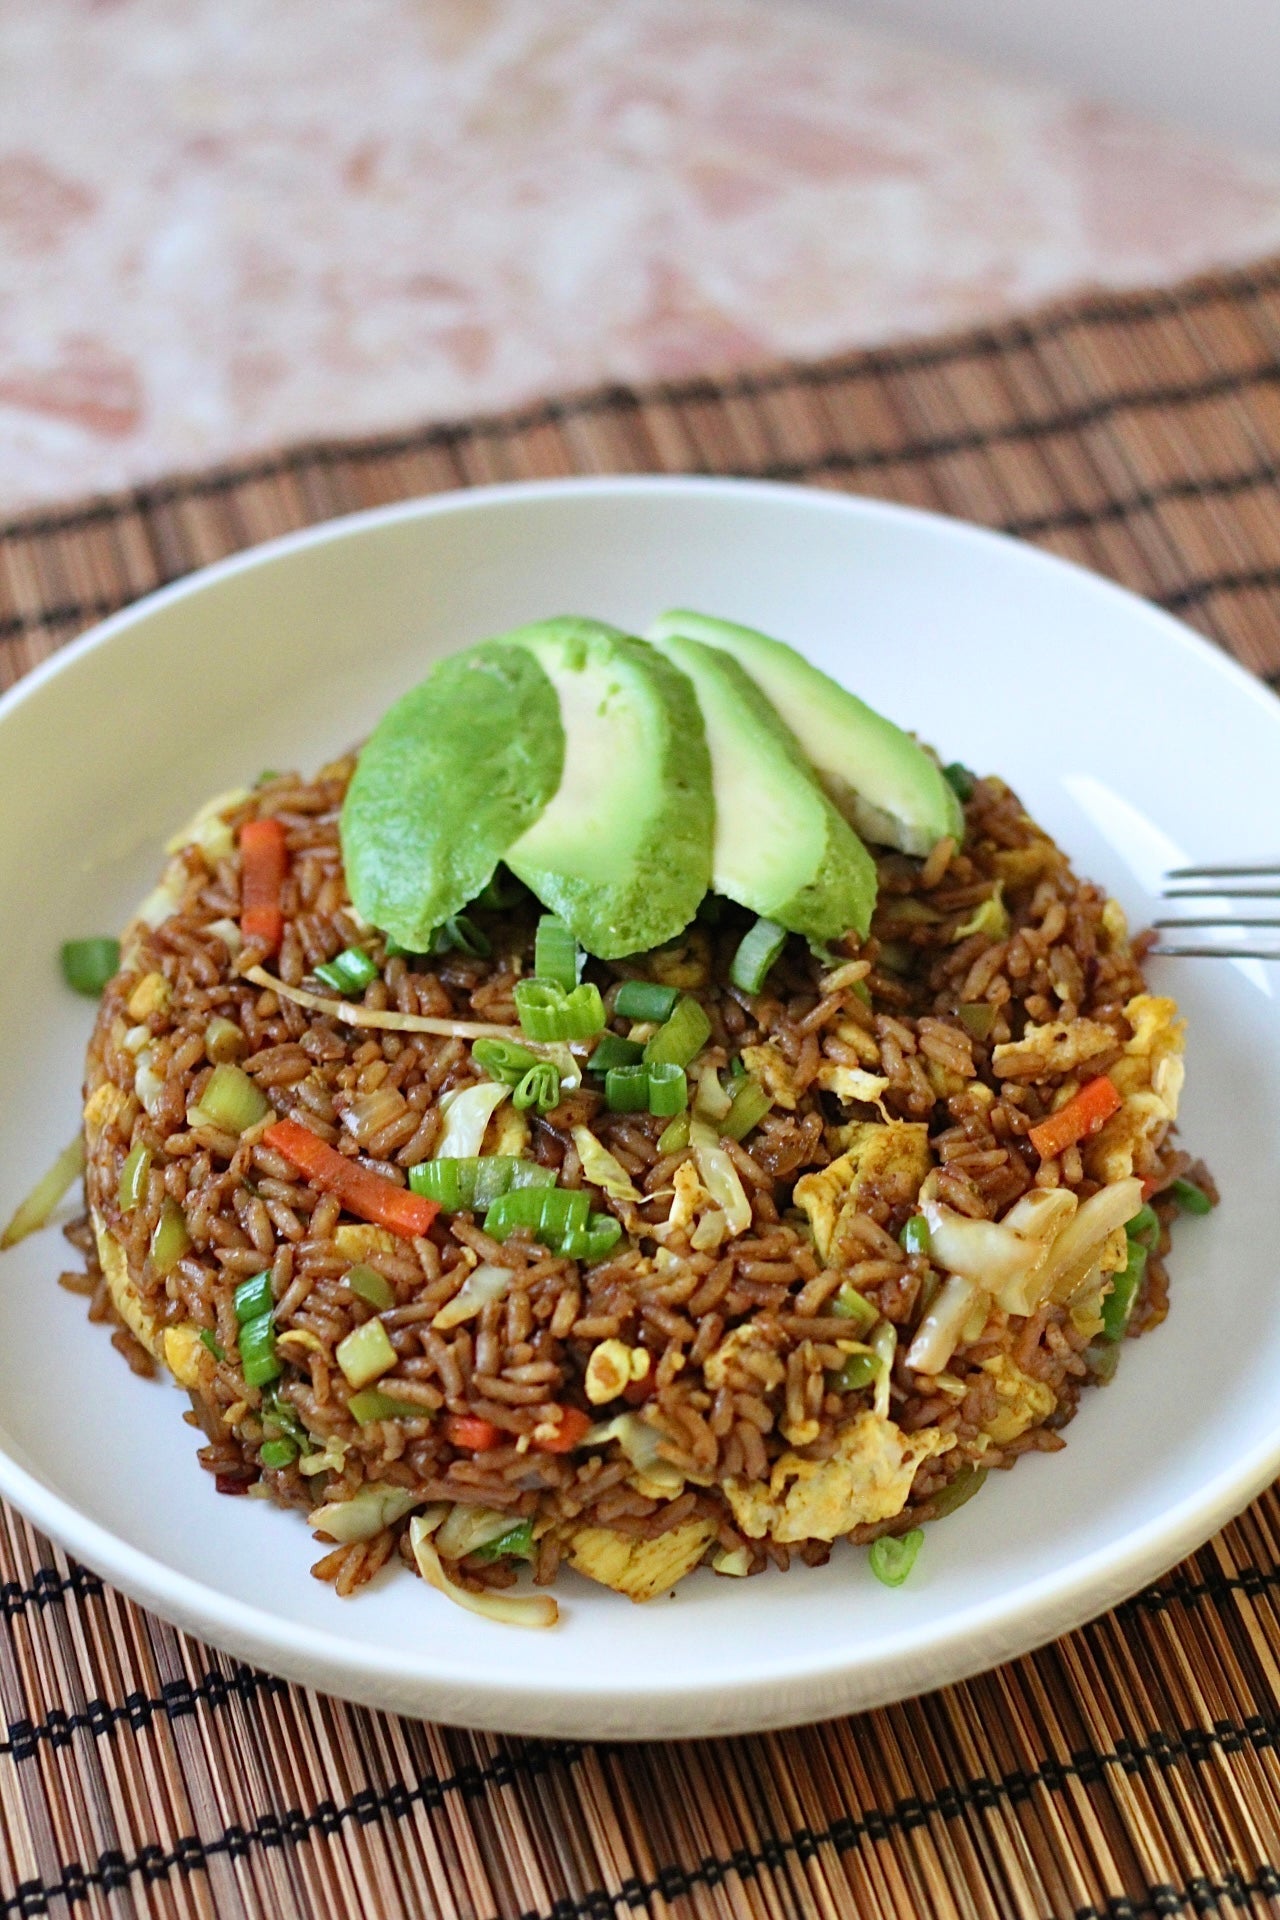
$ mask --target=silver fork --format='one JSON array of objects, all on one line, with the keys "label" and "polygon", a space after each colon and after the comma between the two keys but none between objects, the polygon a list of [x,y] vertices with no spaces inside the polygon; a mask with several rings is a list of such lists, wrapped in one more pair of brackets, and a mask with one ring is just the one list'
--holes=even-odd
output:
[{"label": "silver fork", "polygon": [[[1151,924],[1161,931],[1161,940],[1149,950],[1152,954],[1174,957],[1205,957],[1243,959],[1280,960],[1280,916],[1247,917],[1239,913],[1219,912],[1211,915],[1155,919]],[[1167,901],[1192,900],[1239,901],[1280,900],[1280,862],[1252,865],[1193,866],[1169,870],[1161,896]],[[1245,938],[1254,930],[1271,933],[1272,944],[1230,945],[1209,942],[1186,944],[1173,943],[1165,936],[1172,931],[1216,929],[1229,933],[1238,929]],[[1246,882],[1250,885],[1184,885],[1188,882]]]}]

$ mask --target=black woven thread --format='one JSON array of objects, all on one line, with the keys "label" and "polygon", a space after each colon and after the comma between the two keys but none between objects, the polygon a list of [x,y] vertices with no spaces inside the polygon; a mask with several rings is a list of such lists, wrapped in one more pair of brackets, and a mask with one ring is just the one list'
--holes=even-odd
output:
[{"label": "black woven thread", "polygon": [[32,1608],[41,1609],[51,1604],[64,1601],[68,1593],[83,1598],[100,1596],[104,1590],[102,1579],[74,1561],[64,1577],[52,1566],[40,1566],[27,1587],[13,1580],[0,1585],[0,1618],[12,1619]]},{"label": "black woven thread", "polygon": [[[748,1879],[764,1867],[777,1872],[789,1858],[810,1859],[824,1844],[846,1853],[865,1839],[880,1842],[896,1832],[908,1834],[932,1817],[955,1818],[967,1810],[988,1811],[1002,1800],[1017,1806],[1039,1788],[1058,1792],[1070,1778],[1096,1785],[1112,1767],[1131,1775],[1152,1764],[1166,1770],[1183,1760],[1202,1766],[1216,1753],[1280,1746],[1279,1715],[1153,1735],[1144,1745],[1121,1740],[1110,1754],[1081,1748],[1066,1762],[1055,1760],[993,1780],[985,1776],[950,1785],[928,1800],[910,1796],[888,1810],[870,1809],[858,1817],[843,1816],[819,1832],[803,1827],[722,1860],[710,1856],[691,1869],[667,1863],[650,1882],[628,1879],[615,1897],[598,1887],[572,1899],[562,1899],[537,1920],[594,1920],[621,1902],[637,1908],[659,1893],[669,1902],[701,1885],[714,1886],[731,1870]],[[412,1789],[399,1784],[380,1793],[365,1790],[341,1807],[324,1800],[305,1814],[299,1807],[260,1816],[251,1829],[233,1825],[208,1842],[186,1835],[167,1852],[152,1844],[128,1860],[117,1849],[102,1855],[92,1869],[75,1862],[64,1867],[57,1882],[27,1881],[0,1908],[0,1915],[43,1916],[50,1900],[83,1901],[95,1885],[108,1891],[124,1887],[135,1873],[150,1882],[202,1868],[219,1855],[242,1859],[253,1849],[298,1844],[310,1834],[335,1834],[348,1819],[363,1825],[387,1812],[401,1818],[415,1803],[436,1811],[450,1791],[469,1797],[508,1783],[515,1769],[536,1776],[554,1762],[572,1767],[585,1751],[580,1743],[527,1743],[483,1767],[469,1765],[446,1777],[423,1775]],[[1073,1920],[1120,1920],[1143,1911],[1127,1899],[1080,1910]],[[1177,1913],[1178,1906],[1153,1904],[1154,1897],[1187,1905],[1193,1894],[1161,1885],[1149,1890],[1146,1911]],[[1280,1890],[1280,1869],[1266,1863],[1246,1891]],[[1194,1888],[1220,1884],[1197,1878]]]},{"label": "black woven thread", "polygon": [[238,1662],[230,1675],[209,1668],[197,1684],[182,1679],[164,1683],[158,1695],[149,1696],[136,1689],[115,1705],[97,1697],[72,1713],[54,1707],[38,1724],[25,1717],[10,1721],[6,1738],[0,1741],[0,1752],[19,1762],[32,1758],[42,1743],[54,1748],[70,1745],[76,1732],[87,1732],[95,1738],[105,1737],[124,1723],[137,1733],[159,1714],[172,1721],[194,1713],[201,1704],[220,1709],[233,1700],[247,1702],[259,1694],[282,1694],[287,1691],[286,1682]]}]

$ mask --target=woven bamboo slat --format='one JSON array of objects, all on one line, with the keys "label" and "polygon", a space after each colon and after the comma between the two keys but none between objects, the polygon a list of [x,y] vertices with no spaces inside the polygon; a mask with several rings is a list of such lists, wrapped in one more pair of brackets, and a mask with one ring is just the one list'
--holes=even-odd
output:
[{"label": "woven bamboo slat", "polygon": [[[924,1700],[806,1729],[719,1742],[613,1747],[516,1740],[376,1716],[253,1672],[135,1608],[5,1510],[0,1516],[0,1915],[59,1915],[458,1920],[730,1920],[1049,1920],[1280,1912],[1280,1493],[1272,1489],[1200,1553],[1114,1613],[1034,1656]],[[1182,615],[1280,689],[1280,261],[1167,291],[1081,300],[994,329],[806,365],[646,389],[610,389],[361,443],[303,447],[235,469],[167,480],[0,528],[0,688],[10,686],[84,627],[166,581],[254,542],[348,511],[454,487],[567,474],[656,471],[746,474],[881,495],[985,521],[1113,576]]]}]

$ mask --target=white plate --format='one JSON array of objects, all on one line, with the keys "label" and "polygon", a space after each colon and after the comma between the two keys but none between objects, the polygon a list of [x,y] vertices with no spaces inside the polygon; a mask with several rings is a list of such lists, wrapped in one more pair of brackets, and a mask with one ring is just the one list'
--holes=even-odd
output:
[{"label": "white plate", "polygon": [[[1239,669],[1162,613],[1085,572],[961,523],[832,494],[741,483],[640,478],[475,491],[349,519],[263,548],[183,582],[97,628],[0,703],[0,1219],[74,1130],[89,1008],[59,984],[55,954],[61,939],[117,927],[157,872],[160,842],[207,796],[274,765],[312,768],[359,736],[437,654],[535,617],[576,610],[637,627],[670,603],[698,606],[777,632],[951,757],[1007,776],[1039,820],[1143,922],[1161,869],[1185,856],[1260,858],[1280,853],[1280,707]],[[147,1606],[227,1650],[295,1679],[378,1707],[525,1733],[608,1737],[693,1735],[798,1723],[941,1685],[1042,1642],[1128,1594],[1209,1535],[1280,1468],[1280,1309],[1274,1284],[1280,1161],[1280,1014],[1265,969],[1219,961],[1155,964],[1155,983],[1179,994],[1192,1023],[1183,1139],[1207,1157],[1225,1192],[1219,1215],[1178,1229],[1170,1320],[1126,1351],[1115,1385],[1086,1395],[1063,1454],[1028,1458],[928,1536],[908,1586],[878,1586],[862,1553],[839,1547],[827,1568],[735,1582],[704,1573],[644,1608],[569,1577],[558,1631],[526,1634],[467,1616],[398,1570],[347,1603],[308,1576],[313,1544],[299,1519],[256,1502],[220,1498],[199,1466],[178,1390],[135,1379],[53,1276],[68,1261],[52,1229],[4,1257],[0,1289],[0,1490],[81,1559]]]}]

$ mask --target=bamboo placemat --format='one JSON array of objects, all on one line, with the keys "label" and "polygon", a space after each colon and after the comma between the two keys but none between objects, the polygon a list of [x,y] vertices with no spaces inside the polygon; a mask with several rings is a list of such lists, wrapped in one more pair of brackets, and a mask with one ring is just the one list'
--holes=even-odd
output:
[{"label": "bamboo placemat", "polygon": [[[502,1738],[382,1717],[291,1687],[213,1652],[128,1603],[9,1514],[0,1514],[0,1915],[403,1917],[734,1920],[1135,1916],[1280,1912],[1280,1503],[1273,1488],[1210,1545],[1135,1600],[1049,1649],[965,1685],[897,1707],[789,1733],[694,1744],[597,1747]],[[1190,619],[1252,669],[1280,684],[1280,261],[1168,292],[1088,299],[987,331],[743,377],[590,393],[511,414],[356,444],[319,446],[18,521],[0,533],[0,687],[12,683],[76,632],[155,586],[245,545],[349,510],[484,481],[623,471],[743,473],[885,495],[1004,527],[1112,575]]]}]

